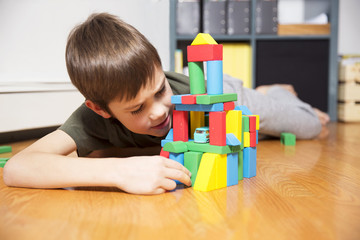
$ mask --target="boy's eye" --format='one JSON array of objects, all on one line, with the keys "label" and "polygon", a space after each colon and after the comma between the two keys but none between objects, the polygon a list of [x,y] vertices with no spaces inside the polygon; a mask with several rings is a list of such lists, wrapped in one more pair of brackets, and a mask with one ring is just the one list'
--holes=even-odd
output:
[{"label": "boy's eye", "polygon": [[160,96],[165,92],[166,88],[164,85],[161,90],[156,93],[157,98],[159,96]]},{"label": "boy's eye", "polygon": [[135,115],[140,113],[140,111],[141,113],[143,109],[143,105],[142,105],[136,110],[131,112],[131,114]]}]

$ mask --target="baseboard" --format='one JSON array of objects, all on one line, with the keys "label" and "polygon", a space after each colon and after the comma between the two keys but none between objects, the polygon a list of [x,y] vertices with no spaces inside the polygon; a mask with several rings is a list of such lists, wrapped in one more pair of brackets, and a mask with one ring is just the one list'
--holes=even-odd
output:
[{"label": "baseboard", "polygon": [[52,132],[58,128],[60,127],[58,126],[50,126],[52,127],[47,127],[41,128],[22,130],[18,131],[6,132],[0,133],[0,144],[7,144],[9,143],[23,141],[33,139],[38,139]]}]

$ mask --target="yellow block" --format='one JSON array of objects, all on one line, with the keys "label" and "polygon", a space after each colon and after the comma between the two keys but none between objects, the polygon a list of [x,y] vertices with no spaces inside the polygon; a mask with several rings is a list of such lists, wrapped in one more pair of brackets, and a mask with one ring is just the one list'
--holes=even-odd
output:
[{"label": "yellow block", "polygon": [[216,189],[216,159],[219,154],[209,153],[204,153],[202,157],[197,175],[194,186],[194,190],[203,191],[210,191]]},{"label": "yellow block", "polygon": [[215,160],[216,170],[216,189],[227,187],[227,154],[216,154],[218,155]]},{"label": "yellow block", "polygon": [[248,132],[244,132],[244,147],[250,147],[250,133]]},{"label": "yellow block", "polygon": [[233,133],[241,143],[242,139],[242,133],[241,135],[242,128],[242,111],[236,110],[230,110],[226,112],[226,133]]},{"label": "yellow block", "polygon": [[190,121],[191,135],[190,135],[193,139],[194,133],[196,128],[200,127],[204,127],[205,125],[205,119],[204,112],[190,111]]},{"label": "yellow block", "polygon": [[201,45],[214,44],[218,44],[211,36],[210,34],[204,33],[199,33],[196,37],[191,44],[192,45]]},{"label": "yellow block", "polygon": [[259,130],[259,115],[249,115],[251,116],[255,116],[256,118],[256,130]]},{"label": "yellow block", "polygon": [[248,88],[252,88],[252,59],[251,48],[250,44],[246,43],[223,43],[223,72],[232,76],[233,77],[241,79],[243,82],[243,86]]}]

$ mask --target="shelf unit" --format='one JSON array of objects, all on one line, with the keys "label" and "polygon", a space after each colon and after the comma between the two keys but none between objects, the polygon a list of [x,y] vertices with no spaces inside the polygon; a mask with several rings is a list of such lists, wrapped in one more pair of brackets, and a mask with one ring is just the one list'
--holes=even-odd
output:
[{"label": "shelf unit", "polygon": [[[332,121],[337,121],[337,89],[338,75],[337,50],[338,20],[338,12],[339,4],[338,0],[329,0],[330,4],[330,14],[329,21],[331,24],[330,35],[296,35],[290,36],[268,35],[255,34],[255,18],[256,0],[251,0],[251,19],[250,34],[246,35],[211,35],[217,42],[246,42],[251,45],[252,53],[252,85],[256,86],[257,80],[256,72],[257,64],[256,54],[257,44],[260,41],[304,41],[323,40],[328,42],[328,54],[327,73],[328,77],[327,81],[328,85],[327,94],[327,111],[330,116]],[[194,39],[195,35],[191,36],[177,35],[176,30],[176,0],[170,0],[170,65],[172,72],[174,69],[174,54],[177,47],[183,43],[189,42]]]}]

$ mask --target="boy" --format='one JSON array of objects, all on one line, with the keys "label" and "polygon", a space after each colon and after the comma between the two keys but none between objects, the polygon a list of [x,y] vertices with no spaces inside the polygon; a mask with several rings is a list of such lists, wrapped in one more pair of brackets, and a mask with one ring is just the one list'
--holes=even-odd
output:
[{"label": "boy", "polygon": [[[162,71],[160,59],[156,50],[143,35],[131,26],[111,15],[104,13],[92,15],[82,24],[77,27],[70,33],[66,49],[66,61],[68,72],[72,82],[84,96],[86,100],[59,129],[39,140],[10,159],[4,169],[4,182],[9,186],[44,188],[60,188],[78,186],[115,186],[127,192],[137,194],[158,194],[176,188],[175,179],[190,186],[190,172],[180,164],[172,160],[158,156],[145,156],[144,148],[158,154],[160,150],[160,142],[166,135],[172,126],[171,119],[173,107],[171,103],[171,95],[189,93],[189,85],[188,78],[182,75],[166,73]],[[240,81],[229,78],[224,83],[224,92],[232,92],[236,90],[239,94],[239,104],[251,103],[256,97],[267,104],[279,106],[284,110],[290,119],[283,129],[277,129],[279,123],[273,124],[271,118],[274,113],[269,113],[266,107],[262,108],[249,104],[253,113],[260,114],[261,126],[267,134],[278,135],[283,131],[292,131],[300,138],[311,138],[319,133],[321,126],[316,115],[310,106],[302,102],[293,95],[292,104],[281,107],[281,103],[268,92],[289,93],[284,87],[264,87],[261,92],[243,89]],[[302,120],[300,127],[293,123],[293,111],[297,120]],[[129,154],[124,152],[124,148],[137,151]],[[76,150],[79,157],[67,156]],[[310,134],[302,135],[305,128]],[[136,156],[140,151],[143,156]],[[120,155],[129,157],[115,157]]]}]

